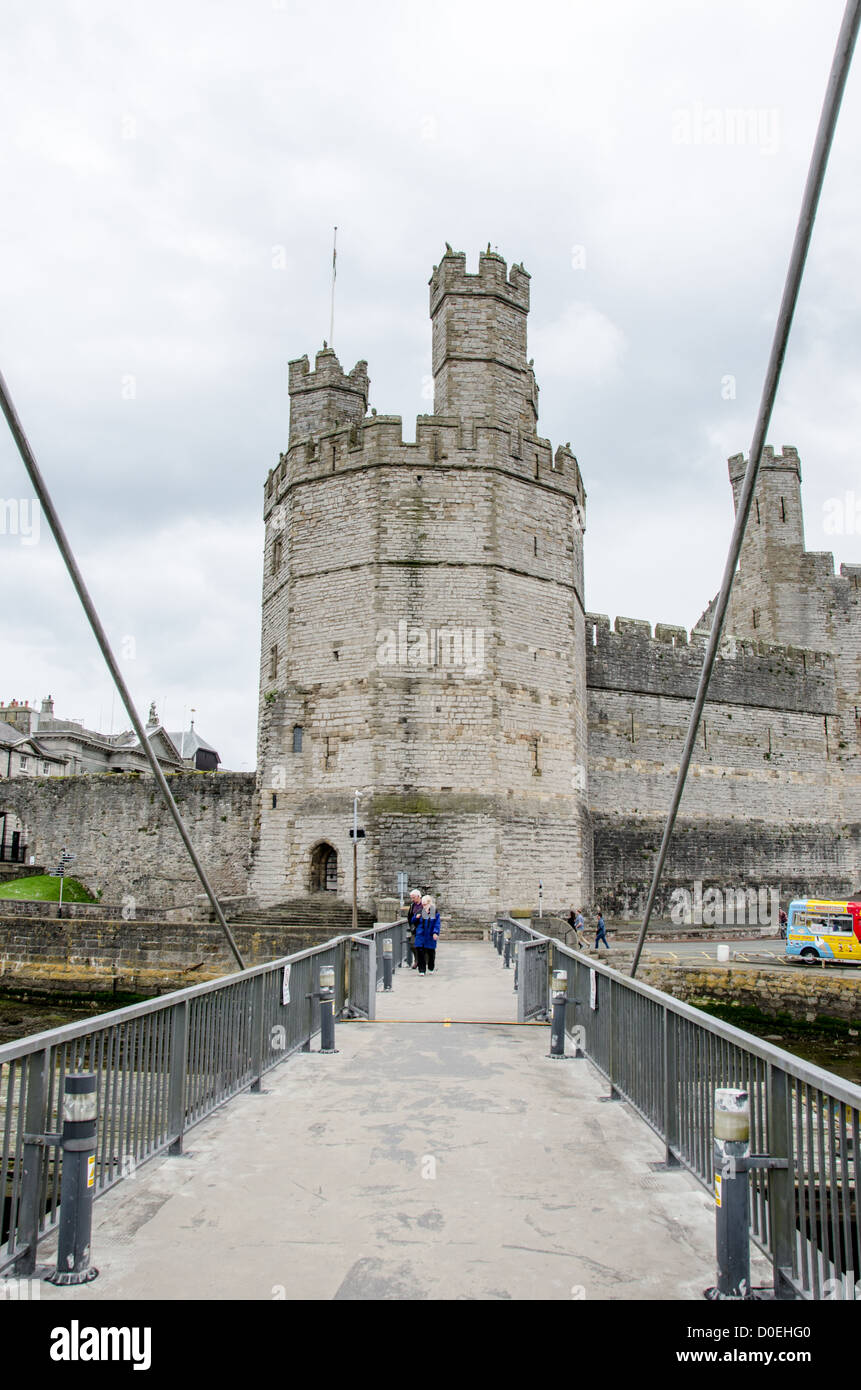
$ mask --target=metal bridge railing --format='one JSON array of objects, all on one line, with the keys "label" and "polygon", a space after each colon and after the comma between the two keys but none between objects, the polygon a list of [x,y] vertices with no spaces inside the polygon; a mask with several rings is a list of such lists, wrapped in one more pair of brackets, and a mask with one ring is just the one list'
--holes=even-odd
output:
[{"label": "metal bridge railing", "polygon": [[643,983],[619,974],[606,965],[506,917],[499,923],[518,932],[520,951],[518,1006],[526,1019],[546,1012],[551,970],[564,969],[568,974],[567,1030],[577,1033],[583,1052],[610,1083],[611,1093],[625,1098],[664,1141],[667,1163],[685,1166],[710,1192],[714,1190],[713,1108],[715,1089],[731,1086],[749,1092],[752,1152],[788,1160],[788,1168],[750,1172],[750,1237],[773,1262],[778,1297],[814,1299],[861,1299],[858,1196],[861,1088]]},{"label": "metal bridge railing", "polygon": [[0,1046],[0,1274],[14,1265],[17,1274],[30,1274],[35,1267],[37,1241],[58,1224],[61,1188],[61,1151],[52,1140],[62,1127],[61,1108],[66,1075],[87,1070],[96,1073],[99,1106],[94,1195],[102,1194],[150,1158],[168,1149],[179,1153],[185,1132],[243,1089],[258,1087],[262,1075],[298,1050],[307,1050],[320,1029],[319,972],[327,964],[335,968],[335,1012],[374,1017],[378,949],[384,935],[395,936],[398,924],[384,924],[356,938],[345,936],[257,967],[106,1014]]}]

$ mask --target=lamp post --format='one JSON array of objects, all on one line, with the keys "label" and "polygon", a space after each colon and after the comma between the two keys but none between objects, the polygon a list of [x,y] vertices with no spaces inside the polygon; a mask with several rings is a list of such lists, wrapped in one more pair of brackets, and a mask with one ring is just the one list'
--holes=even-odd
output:
[{"label": "lamp post", "polygon": [[358,832],[358,806],[359,792],[357,789],[354,794],[353,821],[353,891],[352,914],[352,931],[355,935],[358,929],[357,918],[357,854]]}]

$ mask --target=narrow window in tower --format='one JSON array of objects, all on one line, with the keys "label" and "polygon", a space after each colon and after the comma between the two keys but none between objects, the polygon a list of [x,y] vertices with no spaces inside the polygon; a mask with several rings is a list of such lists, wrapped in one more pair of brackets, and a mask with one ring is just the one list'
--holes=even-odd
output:
[{"label": "narrow window in tower", "polygon": [[533,536],[534,548],[534,555],[537,556],[538,554],[538,541],[537,536]]},{"label": "narrow window in tower", "polygon": [[270,647],[270,655],[269,678],[272,679],[278,676],[278,649],[277,644]]},{"label": "narrow window in tower", "polygon": [[759,610],[754,608],[752,611],[752,625],[754,629],[757,629],[759,624]]},{"label": "narrow window in tower", "polygon": [[534,775],[541,775],[540,750],[540,738],[536,735],[531,741],[533,765],[532,771]]},{"label": "narrow window in tower", "polygon": [[707,723],[704,718],[702,722],[703,746],[706,751],[708,748]]},{"label": "narrow window in tower", "polygon": [[757,524],[760,524],[760,511],[759,500],[755,499],[756,520]]},{"label": "narrow window in tower", "polygon": [[274,791],[271,795],[271,803],[272,809],[277,809],[277,795]]},{"label": "narrow window in tower", "polygon": [[282,547],[283,543],[281,537],[276,537],[273,544],[272,555],[272,573],[277,574],[280,568],[282,560]]},{"label": "narrow window in tower", "polygon": [[783,497],[781,497],[781,518],[784,523],[786,519],[785,501]]},{"label": "narrow window in tower", "polygon": [[303,727],[297,725],[293,727],[292,753],[298,753],[302,752],[303,734]]}]

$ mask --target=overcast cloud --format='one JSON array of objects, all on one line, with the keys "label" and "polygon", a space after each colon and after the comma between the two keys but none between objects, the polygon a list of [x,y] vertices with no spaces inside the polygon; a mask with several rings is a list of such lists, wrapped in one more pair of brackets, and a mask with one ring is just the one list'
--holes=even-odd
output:
[{"label": "overcast cloud", "polygon": [[[264,480],[288,440],[287,360],[318,349],[328,332],[332,225],[340,228],[335,347],[346,368],[367,357],[373,407],[403,417],[407,439],[424,411],[431,353],[426,282],[448,239],[474,269],[487,242],[532,273],[530,347],[540,388],[540,434],[573,446],[587,487],[586,583],[589,609],[692,626],[718,587],[733,517],[725,458],[748,447],[814,134],[843,9],[842,0],[743,0],[706,4],[632,0],[457,4],[272,2],[9,5],[0,69],[0,363],[105,622],[142,711],[154,698],[168,727],[187,725],[189,709],[228,767],[254,767]],[[861,74],[855,57],[769,441],[800,449],[808,549],[833,550],[836,562],[861,560],[861,516],[835,536],[823,527],[827,499],[861,496]],[[0,533],[0,697],[55,698],[57,714],[111,727],[112,688],[44,525],[37,545]],[[27,499],[32,492],[5,427],[0,437],[0,498]],[[128,726],[115,700],[114,730]]]}]

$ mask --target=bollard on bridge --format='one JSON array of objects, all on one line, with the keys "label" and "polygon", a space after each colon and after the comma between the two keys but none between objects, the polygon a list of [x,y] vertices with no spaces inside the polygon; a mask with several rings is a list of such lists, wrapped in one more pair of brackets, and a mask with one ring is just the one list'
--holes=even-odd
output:
[{"label": "bollard on bridge", "polygon": [[77,1285],[93,1281],[98,1275],[98,1270],[90,1265],[90,1253],[93,1201],[95,1189],[95,1162],[98,1109],[97,1077],[93,1072],[66,1075],[62,1111],[63,1123],[60,1141],[62,1152],[62,1173],[60,1219],[56,1270],[46,1276],[46,1281],[61,1286]]},{"label": "bollard on bridge", "polygon": [[385,938],[383,942],[383,983],[384,991],[391,991],[392,987],[393,973],[393,946],[391,938]]},{"label": "bollard on bridge", "polygon": [[787,1169],[789,1160],[765,1155],[750,1155],[750,1099],[747,1091],[733,1088],[715,1089],[714,1115],[714,1160],[717,1284],[704,1292],[710,1301],[751,1300],[773,1297],[765,1291],[750,1288],[750,1219],[749,1172],[756,1169]]},{"label": "bollard on bridge", "polygon": [[551,1032],[551,1047],[548,1056],[553,1059],[565,1059],[565,1025],[566,1007],[568,1002],[567,993],[567,987],[568,979],[567,972],[554,969],[552,973],[552,1009]]},{"label": "bollard on bridge", "polygon": [[333,1054],[337,1052],[335,1045],[335,972],[333,966],[328,965],[320,967],[318,995],[320,1003],[321,1045],[320,1052],[326,1054]]},{"label": "bollard on bridge", "polygon": [[510,929],[506,929],[504,933],[504,968],[510,968],[511,948],[511,933]]}]

